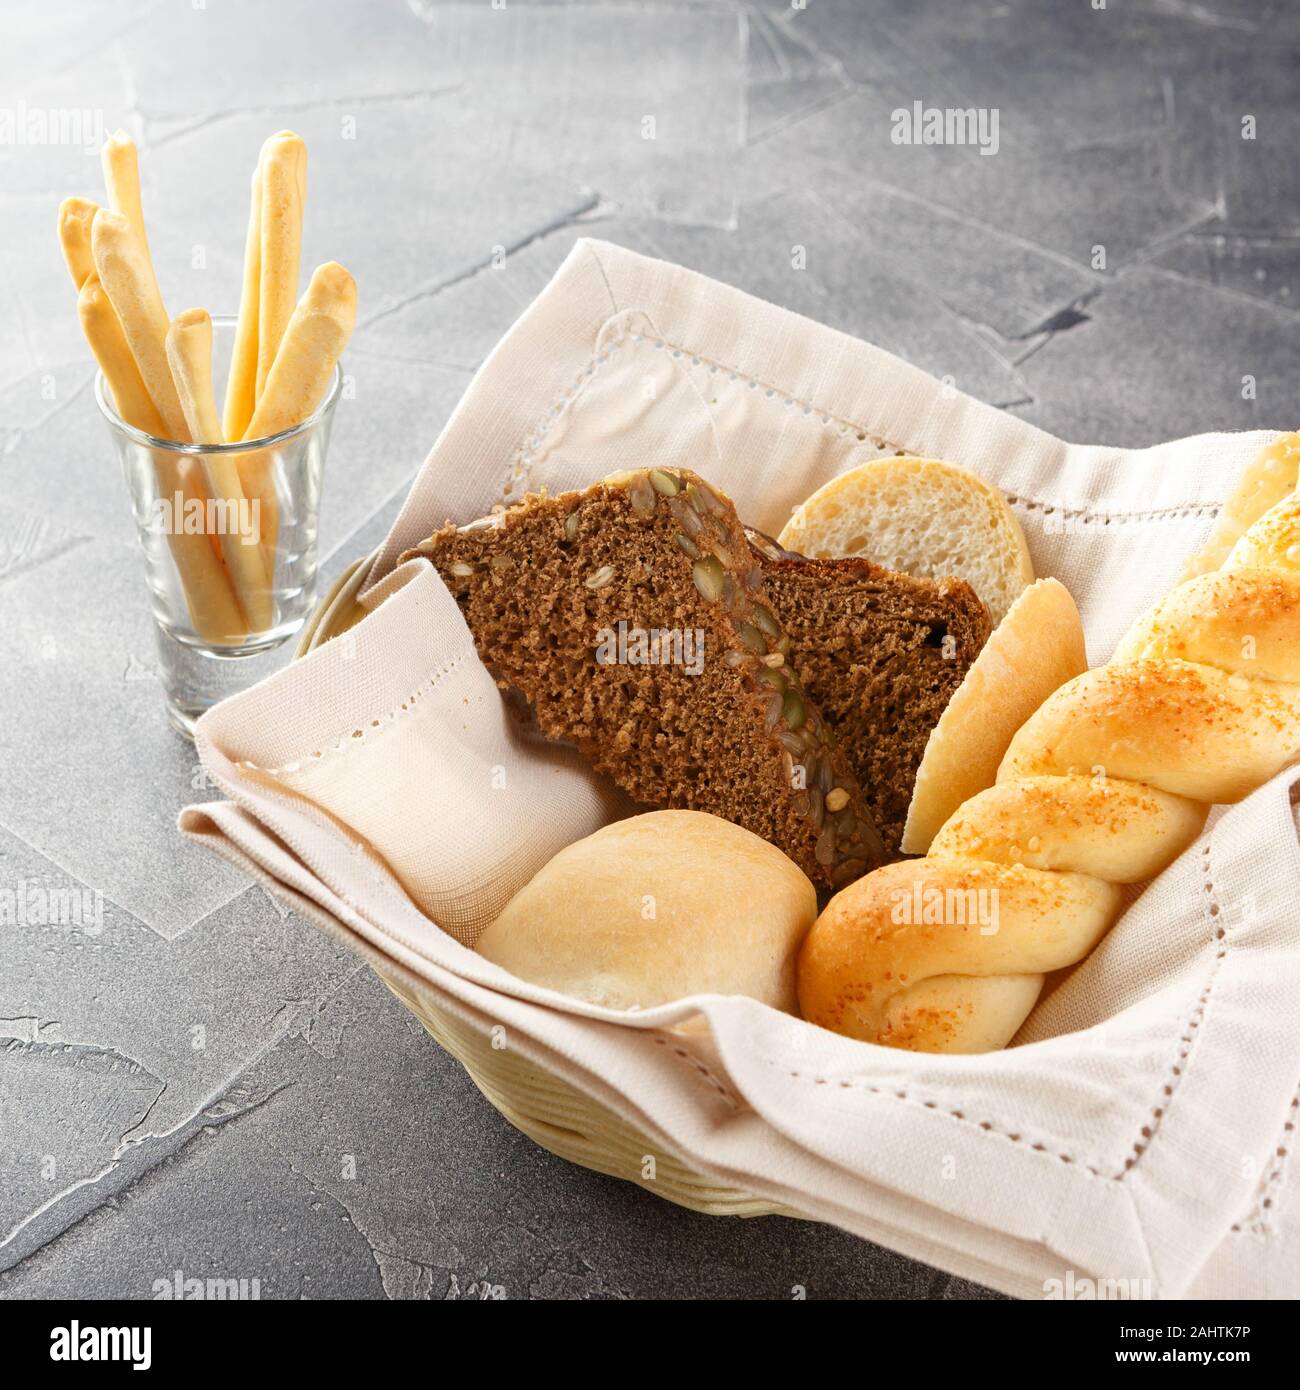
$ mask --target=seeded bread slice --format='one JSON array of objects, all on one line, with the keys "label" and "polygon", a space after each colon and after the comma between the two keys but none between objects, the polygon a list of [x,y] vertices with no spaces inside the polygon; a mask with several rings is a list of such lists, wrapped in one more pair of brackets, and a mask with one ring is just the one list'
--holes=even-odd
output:
[{"label": "seeded bread slice", "polygon": [[784,850],[816,883],[838,889],[885,860],[885,850],[852,769],[797,677],[790,639],[771,607],[760,563],[730,502],[687,470],[651,470],[610,478],[582,492],[528,497],[508,511],[461,528],[449,525],[416,549],[434,563],[461,607],[483,660],[503,688],[515,688],[530,702],[543,733],[570,742],[644,806],[704,810],[741,825]]},{"label": "seeded bread slice", "polygon": [[898,855],[918,770],[931,733],[989,636],[991,618],[969,583],[952,577],[936,581],[895,573],[860,557],[818,561],[793,554],[759,533],[750,532],[751,542],[761,557],[766,590],[790,637],[801,682],[834,731],[862,789],[888,854]]}]

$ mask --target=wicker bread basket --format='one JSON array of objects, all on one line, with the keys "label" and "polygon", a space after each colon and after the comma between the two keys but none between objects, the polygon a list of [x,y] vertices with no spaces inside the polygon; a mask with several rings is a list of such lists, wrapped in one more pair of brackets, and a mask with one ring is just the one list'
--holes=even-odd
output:
[{"label": "wicker bread basket", "polygon": [[[508,1049],[494,1049],[488,1038],[440,1006],[432,989],[414,990],[378,968],[377,973],[396,997],[407,1006],[435,1041],[462,1064],[476,1086],[508,1122],[546,1150],[581,1166],[636,1183],[659,1196],[695,1211],[712,1215],[750,1216],[798,1213],[698,1174],[625,1121],[566,1082]],[[374,556],[367,556],[349,566],[331,587],[304,628],[297,651],[299,658],[348,628],[364,616],[355,599]],[[641,1178],[644,1155],[655,1153],[655,1176],[651,1182]]]}]

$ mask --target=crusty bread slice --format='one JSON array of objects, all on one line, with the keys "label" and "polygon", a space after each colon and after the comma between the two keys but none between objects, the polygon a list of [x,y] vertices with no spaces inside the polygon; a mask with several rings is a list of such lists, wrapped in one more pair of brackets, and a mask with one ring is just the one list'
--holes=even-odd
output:
[{"label": "crusty bread slice", "polygon": [[862,556],[890,570],[919,577],[937,579],[953,576],[967,581],[987,607],[995,628],[1034,575],[1023,532],[1001,493],[966,470],[938,460],[898,457],[870,461],[828,482],[796,509],[778,539],[783,547],[814,558]]},{"label": "crusty bread slice", "polygon": [[450,524],[410,553],[429,557],[461,606],[480,656],[500,685],[526,697],[544,734],[570,742],[643,806],[706,811],[742,826],[782,849],[816,883],[838,889],[887,857],[851,765],[803,685],[789,635],[772,607],[763,572],[730,501],[686,469],[655,469],[619,475],[580,492],[529,496],[503,513],[460,528]]},{"label": "crusty bread slice", "polygon": [[861,558],[818,560],[795,556],[751,530],[751,542],[762,557],[766,587],[794,645],[803,685],[835,732],[864,793],[888,852],[897,855],[917,772],[931,732],[989,636],[989,617],[971,587],[960,579],[928,580],[888,571]]},{"label": "crusty bread slice", "polygon": [[1067,589],[1055,579],[1038,580],[1021,594],[975,660],[929,736],[916,778],[901,844],[905,853],[926,854],[935,835],[959,806],[994,783],[1000,763],[1018,729],[1054,691],[1087,669],[1084,635],[1077,608]]}]

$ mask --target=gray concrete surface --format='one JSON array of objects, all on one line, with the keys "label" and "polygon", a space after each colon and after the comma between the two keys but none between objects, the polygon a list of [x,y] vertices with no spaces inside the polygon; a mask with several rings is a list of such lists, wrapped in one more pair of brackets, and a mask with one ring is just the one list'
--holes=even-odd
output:
[{"label": "gray concrete surface", "polygon": [[[304,264],[339,258],[360,281],[361,323],[347,361],[357,389],[339,408],[322,523],[329,575],[380,538],[425,451],[483,356],[585,232],[685,263],[863,336],[1046,428],[1082,441],[1139,444],[1210,428],[1296,425],[1300,240],[1299,8],[1285,0],[1112,0],[1104,9],[1024,0],[591,3],[124,0],[115,4],[6,5],[0,61],[0,227],[0,709],[0,890],[85,889],[103,894],[98,929],[0,924],[0,1297],[148,1295],[174,1273],[258,1280],[262,1297],[765,1296],[978,1297],[981,1290],[837,1232],[775,1218],[745,1223],[693,1217],[626,1185],[565,1166],[512,1132],[367,970],[173,831],[177,808],[205,794],[193,751],[166,727],[126,497],[89,389],[92,373],[54,237],[55,206],[66,193],[101,196],[97,159],[78,143],[16,143],[13,118],[50,108],[129,128],[139,142],[153,250],[169,305],[236,305],[249,169],[264,135],[290,124],[308,139],[312,163]],[[890,112],[913,103],[997,110],[999,150],[892,144]],[[807,270],[791,270],[792,244],[807,246]]]}]

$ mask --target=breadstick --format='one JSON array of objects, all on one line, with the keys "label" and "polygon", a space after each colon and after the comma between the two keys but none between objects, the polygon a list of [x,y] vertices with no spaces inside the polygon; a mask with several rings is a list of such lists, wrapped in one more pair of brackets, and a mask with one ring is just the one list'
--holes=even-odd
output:
[{"label": "breadstick", "polygon": [[102,164],[111,210],[125,217],[139,239],[146,258],[150,256],[142,208],[137,153],[134,143],[124,130],[119,129],[107,138],[102,153]]},{"label": "breadstick", "polygon": [[356,313],[356,285],[350,273],[335,261],[318,266],[286,329],[280,349],[244,439],[264,438],[287,430],[310,416],[324,397],[335,368],[353,329]]},{"label": "breadstick", "polygon": [[[220,556],[213,548],[210,535],[200,532],[191,534],[184,531],[184,516],[173,513],[167,539],[181,581],[192,623],[198,636],[216,645],[239,645],[247,636],[248,624],[238,602],[230,576]],[[195,457],[156,449],[154,456],[161,496],[169,500],[179,498],[184,511],[197,504],[206,509],[207,497],[202,468]]]},{"label": "breadstick", "polygon": [[[356,285],[349,272],[333,261],[317,268],[289,323],[267,383],[245,434],[246,439],[264,438],[285,431],[309,417],[319,405],[328,388],[338,360],[350,336],[356,317]],[[258,499],[262,525],[263,547],[268,573],[273,574],[278,536],[278,514],[272,468],[265,454],[255,454],[241,461],[240,472],[247,497]]]},{"label": "breadstick", "polygon": [[[207,641],[222,645],[239,643],[247,628],[228,575],[205,534],[185,534],[183,517],[173,511],[168,541],[195,631]],[[167,434],[163,422],[143,382],[119,320],[97,277],[92,274],[82,287],[78,301],[79,316],[88,341],[109,385],[119,414],[126,422],[159,438]],[[174,507],[178,494],[183,504],[196,500],[206,504],[201,472],[193,468],[193,462],[160,449],[153,452],[160,497]]]},{"label": "breadstick", "polygon": [[78,310],[83,331],[108,384],[118,413],[127,423],[156,437],[166,437],[166,428],[147,389],[128,345],[119,319],[93,268],[79,291]]},{"label": "breadstick", "polygon": [[262,193],[262,164],[260,158],[251,181],[250,212],[246,241],[243,279],[237,325],[223,411],[224,436],[229,442],[242,439],[255,407],[257,391],[259,296]]},{"label": "breadstick", "polygon": [[[224,523],[218,527],[222,555],[251,630],[259,632],[272,626],[272,603],[256,517],[243,492],[235,459],[228,455],[202,455],[201,460],[209,494],[224,512]],[[182,313],[171,325],[166,340],[167,355],[190,433],[197,443],[222,443],[211,379],[212,323],[206,310],[194,309]]]},{"label": "breadstick", "polygon": [[125,337],[149,393],[163,421],[167,438],[188,443],[189,435],[167,359],[165,343],[169,322],[148,256],[125,216],[102,208],[94,216],[92,228],[92,247],[97,274],[121,323]]},{"label": "breadstick", "polygon": [[260,162],[262,180],[258,315],[257,396],[261,396],[297,299],[306,180],[306,146],[294,132],[281,131],[263,145]]},{"label": "breadstick", "polygon": [[64,257],[75,287],[80,290],[94,272],[94,264],[91,246],[91,226],[98,207],[93,202],[79,197],[68,197],[60,204],[58,219],[59,237]]},{"label": "breadstick", "polygon": [[211,378],[212,332],[211,318],[205,309],[192,309],[183,312],[170,324],[166,338],[167,357],[190,434],[196,444],[217,444],[224,441],[217,413]]}]

